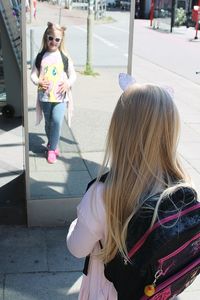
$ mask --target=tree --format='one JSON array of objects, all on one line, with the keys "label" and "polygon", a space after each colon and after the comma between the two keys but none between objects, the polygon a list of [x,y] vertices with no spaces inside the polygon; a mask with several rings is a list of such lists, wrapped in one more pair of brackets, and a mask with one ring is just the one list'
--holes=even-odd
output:
[{"label": "tree", "polygon": [[92,59],[93,41],[92,37],[93,35],[93,30],[94,16],[93,9],[94,5],[94,1],[92,0],[88,0],[88,8],[87,25],[87,57],[85,69],[84,74],[89,75],[94,75],[92,64]]}]

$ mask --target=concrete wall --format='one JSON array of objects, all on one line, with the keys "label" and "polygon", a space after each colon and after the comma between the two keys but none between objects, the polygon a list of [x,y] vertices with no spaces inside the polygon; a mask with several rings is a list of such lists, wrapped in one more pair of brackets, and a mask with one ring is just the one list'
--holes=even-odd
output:
[{"label": "concrete wall", "polygon": [[9,104],[13,106],[15,110],[15,116],[22,116],[22,79],[21,72],[19,68],[11,45],[7,31],[4,25],[3,19],[1,13],[0,14],[0,19],[1,41],[2,44],[3,62],[5,81],[5,84],[7,100],[7,104]]}]

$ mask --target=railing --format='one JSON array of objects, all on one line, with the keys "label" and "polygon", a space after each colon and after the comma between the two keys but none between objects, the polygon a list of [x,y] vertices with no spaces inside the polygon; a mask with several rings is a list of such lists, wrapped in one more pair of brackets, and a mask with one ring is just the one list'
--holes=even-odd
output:
[{"label": "railing", "polygon": [[[104,17],[106,10],[106,0],[94,0],[93,10],[94,12],[94,16],[95,20],[100,19],[103,17]],[[72,0],[71,3],[71,5],[72,9],[76,9],[87,10],[88,8],[88,0]]]},{"label": "railing", "polygon": [[[65,6],[68,8],[74,9],[87,10],[88,8],[88,4],[90,0],[66,0],[68,1],[62,0],[48,0],[50,4],[55,4],[63,6]],[[94,16],[95,20],[100,19],[105,16],[106,8],[106,0],[92,0],[94,4],[93,5]]]},{"label": "railing", "polygon": [[19,16],[17,16],[15,10],[14,12],[13,7],[10,1],[6,0],[1,0],[0,3],[0,12],[3,18],[4,23],[11,43],[14,54],[16,58],[17,63],[20,69],[21,69],[21,42],[20,29]]},{"label": "railing", "polygon": [[100,19],[104,17],[106,12],[106,1],[104,0],[98,0],[100,1],[95,1],[95,6],[94,10],[95,20],[96,20]]},{"label": "railing", "polygon": [[74,8],[76,9],[87,10],[88,8],[88,1],[86,0],[72,0],[70,4],[73,10]]}]

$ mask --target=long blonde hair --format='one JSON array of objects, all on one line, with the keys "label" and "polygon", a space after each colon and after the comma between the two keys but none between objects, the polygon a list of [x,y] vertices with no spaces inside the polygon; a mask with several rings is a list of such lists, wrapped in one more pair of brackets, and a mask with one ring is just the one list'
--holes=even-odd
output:
[{"label": "long blonde hair", "polygon": [[[101,252],[100,256],[105,263],[111,260],[118,250],[127,259],[126,239],[128,223],[132,217],[150,195],[161,193],[165,190],[182,182],[187,182],[188,179],[178,160],[177,153],[177,147],[179,136],[180,119],[176,106],[166,89],[152,84],[134,84],[123,93],[118,101],[112,117],[107,137],[107,142],[104,161],[102,170],[108,165],[110,166],[110,171],[106,180],[104,196],[107,222],[107,234],[105,244]],[[103,174],[101,170],[99,177]]]}]

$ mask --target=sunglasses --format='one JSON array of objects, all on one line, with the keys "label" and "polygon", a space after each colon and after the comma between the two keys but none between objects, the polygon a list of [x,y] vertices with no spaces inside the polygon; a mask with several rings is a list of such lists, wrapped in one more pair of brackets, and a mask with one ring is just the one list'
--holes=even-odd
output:
[{"label": "sunglasses", "polygon": [[48,41],[53,41],[53,40],[57,43],[59,43],[61,40],[61,38],[55,38],[52,36],[48,35],[47,37]]}]

